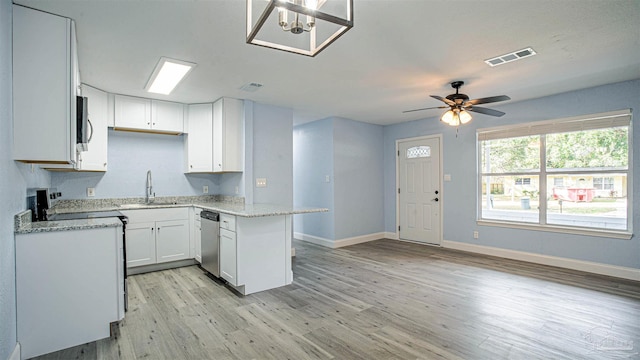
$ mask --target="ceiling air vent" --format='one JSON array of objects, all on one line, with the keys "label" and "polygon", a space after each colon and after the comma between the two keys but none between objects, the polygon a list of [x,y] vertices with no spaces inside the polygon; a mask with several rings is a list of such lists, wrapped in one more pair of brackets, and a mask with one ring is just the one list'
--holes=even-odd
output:
[{"label": "ceiling air vent", "polygon": [[241,91],[250,92],[255,92],[259,90],[263,85],[263,84],[253,82],[243,85],[240,89]]},{"label": "ceiling air vent", "polygon": [[531,48],[526,48],[521,50],[520,50],[485,60],[485,63],[492,67],[528,57],[536,55],[536,52]]}]

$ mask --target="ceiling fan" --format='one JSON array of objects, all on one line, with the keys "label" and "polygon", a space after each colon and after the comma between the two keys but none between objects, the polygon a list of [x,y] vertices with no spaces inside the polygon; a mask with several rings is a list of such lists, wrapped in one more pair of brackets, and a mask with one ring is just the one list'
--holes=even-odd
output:
[{"label": "ceiling fan", "polygon": [[466,94],[459,93],[459,88],[465,83],[462,81],[455,81],[450,84],[457,92],[449,95],[445,98],[435,95],[430,95],[431,97],[444,102],[447,106],[432,107],[403,111],[405,113],[433,109],[448,109],[442,116],[440,120],[452,126],[456,126],[468,123],[472,118],[469,112],[474,112],[499,117],[504,115],[505,113],[497,110],[486,108],[476,106],[476,105],[510,100],[510,97],[504,95],[481,98],[470,100]]}]

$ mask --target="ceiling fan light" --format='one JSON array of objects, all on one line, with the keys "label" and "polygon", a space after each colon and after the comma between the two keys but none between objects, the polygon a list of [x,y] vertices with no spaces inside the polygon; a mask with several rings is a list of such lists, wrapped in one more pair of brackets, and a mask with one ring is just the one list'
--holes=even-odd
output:
[{"label": "ceiling fan light", "polygon": [[463,110],[461,110],[458,115],[459,115],[460,123],[462,124],[466,124],[472,120],[472,116],[467,111]]},{"label": "ceiling fan light", "polygon": [[454,121],[455,113],[451,110],[449,110],[443,114],[441,118],[441,121],[447,124],[452,125],[450,124]]}]

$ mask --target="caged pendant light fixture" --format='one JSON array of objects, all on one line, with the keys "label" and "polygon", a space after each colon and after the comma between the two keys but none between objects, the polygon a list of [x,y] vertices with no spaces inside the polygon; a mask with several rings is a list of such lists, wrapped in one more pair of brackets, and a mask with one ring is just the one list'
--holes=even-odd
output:
[{"label": "caged pendant light fixture", "polygon": [[314,57],[346,32],[353,27],[353,0],[247,0],[247,43],[308,56]]}]

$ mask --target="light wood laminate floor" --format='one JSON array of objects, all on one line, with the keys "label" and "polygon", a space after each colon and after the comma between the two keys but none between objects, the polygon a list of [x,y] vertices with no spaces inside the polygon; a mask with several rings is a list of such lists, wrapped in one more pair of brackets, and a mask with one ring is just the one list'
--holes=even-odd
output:
[{"label": "light wood laminate floor", "polygon": [[40,359],[366,359],[593,359],[640,358],[640,283],[578,272],[391,240],[380,240],[334,250],[295,241],[294,281],[292,285],[243,297],[207,277],[199,267],[194,266],[129,277],[129,310],[111,338],[46,355]]}]

